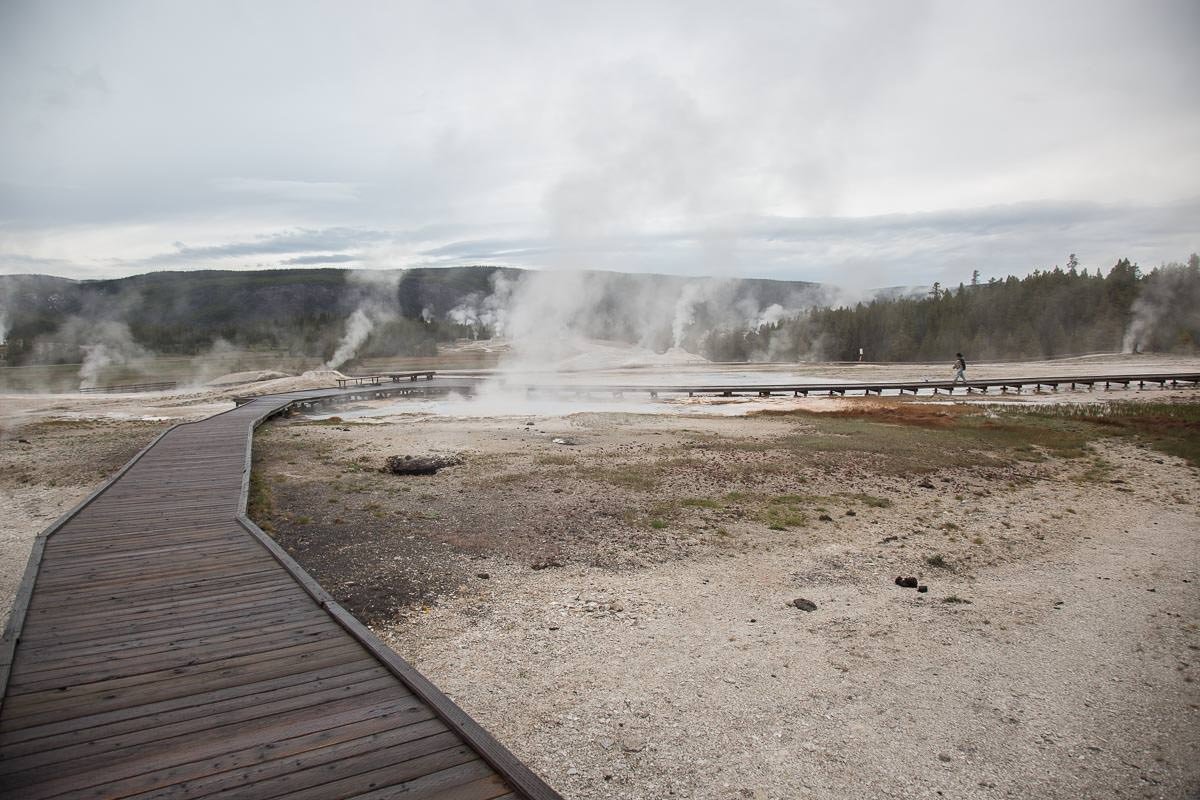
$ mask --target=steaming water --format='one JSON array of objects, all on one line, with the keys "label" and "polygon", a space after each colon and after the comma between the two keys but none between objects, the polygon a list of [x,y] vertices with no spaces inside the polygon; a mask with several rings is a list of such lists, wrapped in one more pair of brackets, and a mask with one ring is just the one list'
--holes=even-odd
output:
[{"label": "steaming water", "polygon": [[334,417],[365,422],[386,422],[391,418],[415,415],[467,419],[506,417],[561,417],[584,413],[637,414],[690,416],[740,416],[759,410],[808,407],[823,401],[817,399],[771,398],[746,397],[736,398],[686,398],[674,397],[640,400],[609,398],[598,396],[574,398],[530,397],[516,393],[473,398],[457,396],[438,398],[391,401],[308,415],[309,419],[320,421]]}]

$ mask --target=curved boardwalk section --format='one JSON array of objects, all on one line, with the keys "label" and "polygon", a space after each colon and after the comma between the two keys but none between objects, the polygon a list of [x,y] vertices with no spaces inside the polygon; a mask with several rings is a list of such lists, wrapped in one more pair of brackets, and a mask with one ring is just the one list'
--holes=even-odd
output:
[{"label": "curved boardwalk section", "polygon": [[251,430],[259,421],[297,401],[333,393],[318,392],[260,398],[216,417],[172,428],[97,494],[38,538],[5,638],[7,684],[0,710],[0,796],[7,798],[277,798],[554,798],[558,796],[338,605],[242,515]]}]

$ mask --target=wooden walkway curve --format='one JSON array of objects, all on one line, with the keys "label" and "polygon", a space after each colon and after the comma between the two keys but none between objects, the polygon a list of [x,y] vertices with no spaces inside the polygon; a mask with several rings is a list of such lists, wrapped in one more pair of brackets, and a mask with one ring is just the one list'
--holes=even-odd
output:
[{"label": "wooden walkway curve", "polygon": [[173,427],[134,458],[116,477],[38,537],[4,637],[0,678],[0,798],[392,798],[488,799],[524,797],[549,800],[559,796],[343,609],[244,515],[251,436],[256,424],[293,404],[341,394],[335,390],[260,397],[209,419]]}]

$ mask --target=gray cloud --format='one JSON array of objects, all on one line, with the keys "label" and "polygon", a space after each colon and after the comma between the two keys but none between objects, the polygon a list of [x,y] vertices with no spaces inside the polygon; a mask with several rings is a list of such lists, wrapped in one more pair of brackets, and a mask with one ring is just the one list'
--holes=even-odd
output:
[{"label": "gray cloud", "polygon": [[1200,111],[1192,76],[1200,73],[1200,7],[1192,0],[1152,0],[1136,4],[1083,2],[755,2],[743,9],[712,0],[685,3],[353,4],[348,8],[270,0],[258,2],[72,4],[15,0],[0,5],[0,271],[45,269],[77,276],[176,268],[357,263],[367,267],[490,261],[533,267],[617,269],[869,281],[905,273],[910,283],[973,268],[1020,272],[1075,252],[1104,260],[1126,254],[1152,264],[1200,249],[1193,197],[1200,168]]},{"label": "gray cloud", "polygon": [[351,263],[357,261],[358,257],[347,254],[325,254],[321,255],[299,256],[282,260],[280,263],[284,265],[296,266],[330,264],[336,264]]},{"label": "gray cloud", "polygon": [[385,232],[347,228],[333,228],[317,230],[304,229],[259,236],[251,240],[204,246],[189,246],[181,242],[174,243],[174,251],[147,258],[147,262],[160,261],[172,263],[192,261],[202,262],[211,259],[289,254],[297,252],[339,250],[356,247],[362,244],[389,240],[391,236]]}]

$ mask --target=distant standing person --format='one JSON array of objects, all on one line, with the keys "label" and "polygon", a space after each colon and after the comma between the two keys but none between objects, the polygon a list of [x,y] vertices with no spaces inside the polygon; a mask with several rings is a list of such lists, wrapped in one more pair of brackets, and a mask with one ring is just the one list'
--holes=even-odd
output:
[{"label": "distant standing person", "polygon": [[956,353],[956,361],[954,365],[956,372],[953,383],[956,383],[960,381],[966,382],[965,374],[966,364],[965,359],[962,353]]}]

